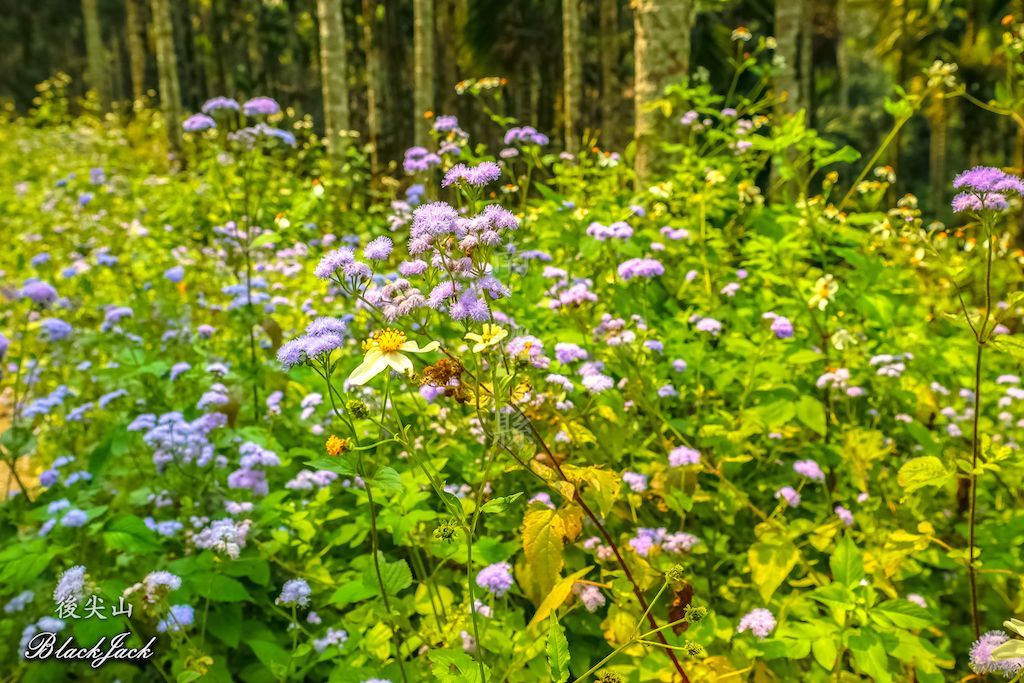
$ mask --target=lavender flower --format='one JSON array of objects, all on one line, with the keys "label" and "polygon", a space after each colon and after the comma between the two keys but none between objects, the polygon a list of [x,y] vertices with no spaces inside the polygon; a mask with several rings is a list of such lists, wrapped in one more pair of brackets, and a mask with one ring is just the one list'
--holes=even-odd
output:
[{"label": "lavender flower", "polygon": [[673,467],[699,465],[701,461],[701,453],[695,449],[685,446],[680,446],[669,452],[669,464]]},{"label": "lavender flower", "polygon": [[749,631],[759,638],[762,639],[766,638],[776,627],[776,620],[773,614],[769,610],[762,608],[758,608],[751,611],[742,617],[737,628],[738,633]]},{"label": "lavender flower", "polygon": [[309,604],[309,597],[311,593],[310,587],[306,581],[302,579],[293,579],[286,582],[283,587],[281,594],[276,600],[277,604],[288,606],[305,606]]},{"label": "lavender flower", "polygon": [[796,473],[815,481],[820,482],[824,482],[825,476],[817,462],[813,460],[808,459],[798,461],[794,463],[793,468]]},{"label": "lavender flower", "polygon": [[243,108],[243,113],[247,116],[268,116],[276,114],[280,111],[280,106],[274,99],[264,96],[259,96],[251,99],[244,103]]},{"label": "lavender flower", "polygon": [[665,270],[663,265],[658,260],[647,258],[634,258],[626,261],[619,265],[618,270],[618,276],[627,281],[636,278],[650,278],[659,276],[664,274]]},{"label": "lavender flower", "polygon": [[185,132],[200,132],[211,129],[216,127],[216,123],[213,118],[205,114],[194,114],[185,120],[182,125]]},{"label": "lavender flower", "polygon": [[40,331],[41,335],[46,341],[53,342],[61,341],[70,336],[73,330],[72,326],[66,322],[62,320],[54,318],[46,318],[40,322]]},{"label": "lavender flower", "polygon": [[221,96],[217,96],[208,100],[202,105],[201,110],[204,114],[213,115],[222,111],[240,111],[240,104],[232,98]]},{"label": "lavender flower", "polygon": [[984,634],[972,645],[969,656],[969,665],[974,672],[982,675],[992,673],[1001,674],[1007,678],[1014,676],[1024,668],[1024,658],[1017,658],[1002,660],[994,660],[992,656],[993,650],[1009,640],[1008,636],[1003,631],[991,631]]},{"label": "lavender flower", "polygon": [[801,501],[801,496],[792,486],[784,486],[774,493],[776,499],[784,500],[789,507],[797,507]]},{"label": "lavender flower", "polygon": [[794,331],[791,321],[784,317],[780,316],[776,316],[772,322],[771,326],[771,330],[777,339],[783,339],[792,338]]},{"label": "lavender flower", "polygon": [[50,305],[56,301],[57,297],[57,292],[52,286],[45,282],[35,279],[30,279],[25,282],[20,292],[21,296],[30,299],[36,304],[44,307]]},{"label": "lavender flower", "polygon": [[194,607],[185,604],[171,606],[167,617],[159,621],[156,626],[156,630],[161,633],[168,632],[177,632],[194,624]]},{"label": "lavender flower", "polygon": [[393,246],[391,238],[385,236],[381,236],[369,242],[364,249],[363,253],[366,258],[372,260],[386,260],[391,253]]},{"label": "lavender flower", "polygon": [[77,565],[65,570],[61,575],[56,586],[53,595],[54,602],[61,603],[70,600],[78,601],[83,597],[85,592],[86,568],[81,565]]},{"label": "lavender flower", "polygon": [[501,597],[513,586],[513,579],[511,571],[511,565],[507,562],[498,562],[488,566],[478,572],[476,578],[476,582],[478,586],[485,589],[497,597]]}]

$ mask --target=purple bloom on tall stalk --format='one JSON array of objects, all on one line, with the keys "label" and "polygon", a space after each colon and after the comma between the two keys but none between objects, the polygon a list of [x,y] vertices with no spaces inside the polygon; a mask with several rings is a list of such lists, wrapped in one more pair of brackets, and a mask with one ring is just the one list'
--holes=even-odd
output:
[{"label": "purple bloom on tall stalk", "polygon": [[280,111],[280,106],[274,99],[264,96],[259,96],[251,99],[244,103],[243,107],[243,111],[246,116],[268,116],[276,114]]},{"label": "purple bloom on tall stalk", "polygon": [[308,606],[311,589],[306,581],[302,579],[293,579],[286,582],[283,587],[282,592],[275,602],[287,606]]},{"label": "purple bloom on tall stalk", "polygon": [[202,113],[212,115],[221,111],[240,111],[240,104],[232,98],[221,96],[217,96],[206,101],[201,108]]},{"label": "purple bloom on tall stalk", "polygon": [[815,481],[824,483],[825,477],[824,473],[816,461],[809,459],[794,462],[793,468],[796,473]]},{"label": "purple bloom on tall stalk", "polygon": [[490,565],[481,570],[476,577],[476,582],[479,587],[483,588],[491,593],[496,597],[501,597],[513,586],[513,579],[511,571],[511,565],[507,562],[499,562]]},{"label": "purple bloom on tall stalk", "polygon": [[791,321],[786,318],[781,316],[776,316],[771,325],[771,330],[777,339],[785,339],[793,337],[794,331]]},{"label": "purple bloom on tall stalk", "polygon": [[630,280],[636,278],[650,278],[663,275],[665,271],[664,267],[658,260],[647,258],[634,258],[626,261],[619,265],[618,270],[618,275],[624,280]]},{"label": "purple bloom on tall stalk", "polygon": [[762,639],[766,638],[776,627],[776,620],[773,614],[767,609],[762,608],[758,608],[751,611],[742,617],[737,628],[737,633],[741,633],[749,631],[759,638]]},{"label": "purple bloom on tall stalk", "polygon": [[1024,196],[1024,181],[1019,177],[1005,172],[995,167],[979,166],[960,173],[953,182],[954,188],[963,191],[952,200],[952,206],[955,212],[990,210],[1000,211],[1008,208],[1007,195],[1014,194]]},{"label": "purple bloom on tall stalk", "polygon": [[972,645],[969,656],[969,665],[974,672],[982,675],[992,673],[1001,674],[1008,678],[1020,672],[1024,667],[1024,658],[1015,658],[1003,660],[994,660],[992,654],[995,649],[1010,639],[1003,631],[991,631],[984,634]]},{"label": "purple bloom on tall stalk", "polygon": [[217,127],[213,118],[205,114],[194,114],[185,120],[182,125],[185,132],[200,132]]},{"label": "purple bloom on tall stalk", "polygon": [[39,280],[33,279],[25,282],[20,292],[23,297],[31,299],[35,303],[41,306],[47,306],[55,302],[57,298],[57,291],[49,284]]},{"label": "purple bloom on tall stalk", "polygon": [[381,236],[369,242],[364,249],[364,257],[371,260],[384,260],[388,258],[393,248],[393,241],[388,236]]}]

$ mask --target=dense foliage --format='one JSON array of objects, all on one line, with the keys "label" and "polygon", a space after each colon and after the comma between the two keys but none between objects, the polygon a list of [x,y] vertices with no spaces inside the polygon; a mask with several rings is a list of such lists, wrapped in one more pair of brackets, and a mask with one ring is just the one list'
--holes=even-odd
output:
[{"label": "dense foliage", "polygon": [[[495,82],[476,82],[461,95],[505,133],[499,147],[483,145],[453,116],[432,116],[431,143],[405,152],[402,174],[367,191],[365,157],[351,147],[342,173],[332,169],[309,124],[269,98],[215,98],[184,121],[184,155],[168,159],[160,113],[143,108],[130,120],[70,112],[63,78],[44,83],[32,113],[0,125],[0,187],[7,248],[2,254],[3,456],[11,494],[2,506],[0,648],[9,674],[18,680],[162,680],[499,681],[808,680],[943,681],[975,674],[1021,675],[1023,644],[999,629],[1021,603],[1021,380],[1024,253],[1015,245],[1024,180],[996,168],[980,167],[948,180],[943,205],[891,197],[894,169],[820,135],[798,114],[773,113],[771,43],[743,31],[732,38],[750,47],[736,66],[752,87],[721,92],[699,76],[669,88],[658,105],[667,125],[656,176],[638,184],[627,157],[593,145],[569,155],[533,126],[494,113]],[[155,636],[152,660],[89,665],[25,656],[41,635],[73,636],[80,648],[127,631],[138,645]],[[921,75],[926,88],[888,101],[892,136],[931,101],[964,94],[954,69],[940,62]]]}]

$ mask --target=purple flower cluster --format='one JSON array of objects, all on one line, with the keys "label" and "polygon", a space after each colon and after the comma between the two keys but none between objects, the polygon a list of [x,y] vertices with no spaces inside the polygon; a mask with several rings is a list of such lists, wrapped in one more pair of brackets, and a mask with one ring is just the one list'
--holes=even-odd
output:
[{"label": "purple flower cluster", "polygon": [[306,581],[302,579],[291,579],[284,584],[280,596],[276,599],[276,603],[287,606],[305,606],[309,604],[309,597],[311,593],[310,587]]},{"label": "purple flower cluster", "polygon": [[205,114],[194,114],[186,119],[182,125],[185,132],[200,132],[211,129],[216,127],[216,123],[214,119]]},{"label": "purple flower cluster", "polygon": [[180,465],[193,464],[203,468],[212,461],[214,456],[214,447],[209,438],[210,432],[226,424],[226,416],[217,412],[206,414],[190,422],[185,420],[180,412],[171,412],[157,417],[152,414],[144,414],[137,417],[128,427],[129,432],[147,430],[143,438],[144,442],[153,450],[153,462],[161,473],[169,463],[175,462]]},{"label": "purple flower cluster", "polygon": [[505,134],[504,139],[504,145],[510,145],[516,143],[524,145],[535,145],[542,146],[547,145],[550,141],[548,136],[538,132],[533,126],[523,126],[510,128]]},{"label": "purple flower cluster", "polygon": [[825,481],[825,475],[818,463],[810,459],[796,461],[793,465],[794,471],[798,474],[814,481],[821,482]]},{"label": "purple flower cluster", "polygon": [[36,304],[43,307],[49,306],[55,302],[57,298],[57,292],[54,287],[47,283],[34,278],[27,280],[26,281],[20,291],[21,296],[29,299]]},{"label": "purple flower cluster", "polygon": [[737,633],[743,633],[749,631],[754,635],[760,639],[766,638],[775,628],[777,623],[773,614],[768,609],[758,608],[751,611],[742,617],[737,628]]},{"label": "purple flower cluster", "polygon": [[248,489],[256,496],[265,496],[269,491],[264,468],[280,466],[280,460],[277,454],[252,442],[246,442],[238,449],[241,455],[239,468],[229,474],[227,481],[228,487],[232,489]]},{"label": "purple flower cluster", "polygon": [[993,167],[979,166],[960,173],[953,182],[954,189],[963,190],[953,198],[952,205],[955,212],[990,210],[1004,210],[1008,207],[1007,196],[1014,194],[1024,197],[1024,180],[1017,176],[1006,173],[1000,169]]},{"label": "purple flower cluster", "polygon": [[247,536],[252,524],[250,520],[244,520],[237,522],[229,518],[224,518],[204,524],[192,537],[192,542],[195,547],[201,549],[211,549],[226,553],[230,558],[235,559],[239,557],[241,549],[245,547]]},{"label": "purple flower cluster", "polygon": [[507,562],[499,562],[490,565],[479,571],[476,577],[476,582],[478,586],[488,591],[496,597],[501,597],[513,586],[513,579],[511,571],[511,565]]},{"label": "purple flower cluster", "polygon": [[249,100],[242,105],[243,113],[247,116],[270,116],[280,112],[280,106],[274,99],[264,96],[258,96]]},{"label": "purple flower cluster", "polygon": [[969,663],[972,670],[979,675],[990,674],[1001,674],[1007,678],[1014,676],[1024,669],[1024,658],[1016,658],[1001,660],[994,660],[992,654],[995,649],[1009,640],[1008,636],[1003,631],[991,631],[984,634],[972,645],[969,655]]},{"label": "purple flower cluster", "polygon": [[231,111],[240,111],[240,104],[232,98],[222,96],[218,96],[207,100],[201,107],[202,113],[210,115],[216,115],[217,113]]},{"label": "purple flower cluster", "polygon": [[441,165],[441,157],[421,146],[414,146],[406,150],[403,162],[403,168],[406,173],[413,173],[421,171],[425,171],[434,166]]},{"label": "purple flower cluster", "polygon": [[633,236],[634,232],[632,227],[624,221],[618,221],[606,226],[597,222],[593,222],[586,228],[586,234],[600,241],[604,241],[610,239],[626,240]]},{"label": "purple flower cluster", "polygon": [[646,258],[632,258],[619,265],[617,273],[622,279],[627,281],[636,278],[650,278],[663,275],[665,271],[663,264],[656,259]]},{"label": "purple flower cluster", "polygon": [[500,178],[501,170],[499,166],[493,162],[486,161],[472,167],[468,167],[463,164],[457,164],[447,171],[441,183],[442,187],[447,187],[462,182],[474,187],[482,187]]},{"label": "purple flower cluster", "polygon": [[669,464],[673,467],[699,465],[701,461],[701,453],[695,449],[685,446],[680,446],[669,452]]},{"label": "purple flower cluster", "polygon": [[325,357],[344,344],[347,333],[347,324],[342,320],[336,318],[320,317],[311,322],[307,327],[305,334],[282,345],[278,351],[278,361],[284,366],[290,368],[314,359]]}]

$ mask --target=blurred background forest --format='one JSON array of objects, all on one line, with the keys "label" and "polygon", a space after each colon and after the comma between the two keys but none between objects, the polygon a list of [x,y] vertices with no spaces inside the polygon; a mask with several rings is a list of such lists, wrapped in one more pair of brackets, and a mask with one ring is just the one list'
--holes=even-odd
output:
[{"label": "blurred background forest", "polygon": [[[701,71],[718,92],[729,89],[737,55],[737,27],[750,31],[750,48],[766,36],[776,37],[774,88],[790,94],[782,106],[792,111],[807,110],[807,123],[835,141],[869,153],[891,127],[892,117],[883,104],[898,85],[910,93],[926,89],[926,69],[936,60],[957,64],[956,79],[966,87],[961,97],[932,97],[895,137],[881,160],[898,171],[898,192],[940,193],[952,171],[980,162],[1019,168],[1024,165],[1024,108],[1004,91],[1015,70],[1024,68],[1008,37],[1024,16],[1024,0],[586,0],[575,3],[556,0],[38,0],[31,2],[5,0],[0,17],[0,98],[13,113],[32,108],[37,84],[60,72],[70,75],[69,94],[78,97],[94,89],[92,107],[125,115],[148,99],[178,121],[211,97],[269,95],[307,119],[318,135],[327,127],[357,131],[377,175],[395,172],[407,146],[426,143],[429,113],[457,115],[464,128],[497,138],[502,132],[472,99],[459,97],[455,85],[489,77],[496,113],[537,127],[570,150],[582,143],[622,151],[633,138],[640,98],[659,97],[662,86]],[[668,17],[668,25],[643,26],[645,16]],[[638,78],[636,64],[642,50],[651,63]]]}]

